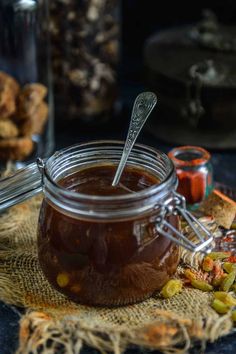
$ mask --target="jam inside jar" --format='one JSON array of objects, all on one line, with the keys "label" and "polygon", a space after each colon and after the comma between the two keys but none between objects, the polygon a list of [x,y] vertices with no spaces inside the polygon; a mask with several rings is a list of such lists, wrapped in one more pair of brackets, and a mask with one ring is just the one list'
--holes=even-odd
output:
[{"label": "jam inside jar", "polygon": [[[142,146],[133,149],[130,160],[125,168],[118,186],[112,188],[112,182],[116,169],[122,147],[121,143],[110,143],[116,150],[110,150],[111,162],[102,146],[109,143],[94,143],[89,149],[86,144],[72,148],[74,152],[65,153],[60,156],[48,161],[44,181],[44,189],[45,197],[41,208],[38,231],[38,252],[40,264],[45,275],[54,287],[73,301],[89,305],[98,305],[115,306],[135,303],[149,297],[166,283],[176,270],[179,260],[179,249],[177,245],[163,235],[158,234],[155,222],[160,211],[156,206],[170,196],[171,191],[176,189],[176,176],[171,162],[164,154]],[[173,215],[168,217],[168,221],[173,227],[178,228],[178,217]]]}]

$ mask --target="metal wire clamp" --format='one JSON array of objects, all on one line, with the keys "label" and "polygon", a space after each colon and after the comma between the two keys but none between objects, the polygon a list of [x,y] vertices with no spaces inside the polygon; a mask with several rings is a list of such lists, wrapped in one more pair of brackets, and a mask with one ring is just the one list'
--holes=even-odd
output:
[{"label": "metal wire clamp", "polygon": [[[163,204],[160,206],[160,214],[156,221],[157,232],[181,246],[193,252],[198,252],[209,253],[211,250],[211,245],[213,240],[213,236],[201,222],[189,212],[186,208],[185,198],[177,193],[173,193],[173,197],[169,199]],[[182,220],[186,221],[189,226],[194,233],[194,237],[189,238],[170,224],[167,220],[170,215],[176,215],[181,216]]]}]

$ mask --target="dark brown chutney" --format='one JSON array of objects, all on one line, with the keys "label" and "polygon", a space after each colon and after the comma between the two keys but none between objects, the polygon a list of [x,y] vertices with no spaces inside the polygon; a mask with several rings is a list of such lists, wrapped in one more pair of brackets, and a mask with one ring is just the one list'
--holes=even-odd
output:
[{"label": "dark brown chutney", "polygon": [[[91,220],[84,218],[70,216],[45,199],[42,206],[40,216],[38,234],[39,261],[44,272],[51,284],[58,290],[74,301],[84,304],[93,305],[121,305],[134,303],[147,298],[162,287],[176,270],[179,260],[179,250],[175,243],[157,233],[154,222],[158,212],[153,210],[147,214],[118,220],[104,219]],[[156,177],[142,169],[133,167],[126,167],[122,175],[120,184],[116,187],[112,187],[112,182],[117,166],[109,165],[97,165],[79,171],[59,181],[59,185],[69,190],[85,194],[100,196],[114,196],[137,192],[159,183]],[[168,219],[173,226],[178,227],[178,218],[174,216]]]}]

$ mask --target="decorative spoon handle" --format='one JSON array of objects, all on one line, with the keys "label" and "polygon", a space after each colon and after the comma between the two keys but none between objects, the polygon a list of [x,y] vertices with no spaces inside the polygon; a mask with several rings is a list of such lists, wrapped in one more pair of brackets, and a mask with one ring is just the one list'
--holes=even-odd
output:
[{"label": "decorative spoon handle", "polygon": [[129,128],[125,144],[123,151],[122,156],[117,169],[111,186],[116,186],[119,182],[122,173],[126,163],[131,150],[143,126],[147,119],[157,102],[157,96],[152,92],[144,92],[139,94],[135,100],[132,111],[131,119]]}]

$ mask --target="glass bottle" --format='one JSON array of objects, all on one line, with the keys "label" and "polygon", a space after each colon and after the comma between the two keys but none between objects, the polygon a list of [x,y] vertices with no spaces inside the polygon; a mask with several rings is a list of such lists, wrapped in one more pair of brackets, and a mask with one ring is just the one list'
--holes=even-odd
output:
[{"label": "glass bottle", "polygon": [[50,2],[50,32],[52,44],[52,62],[54,78],[55,108],[59,120],[63,125],[70,124],[71,121],[76,122],[81,126],[87,128],[95,127],[109,120],[117,107],[118,85],[119,42],[120,29],[119,0],[55,0]]},{"label": "glass bottle", "polygon": [[4,164],[8,161],[12,161],[17,167],[34,160],[39,155],[46,158],[52,151],[54,146],[53,125],[53,101],[52,84],[50,62],[50,51],[48,25],[48,7],[47,0],[0,0],[0,163]]}]

